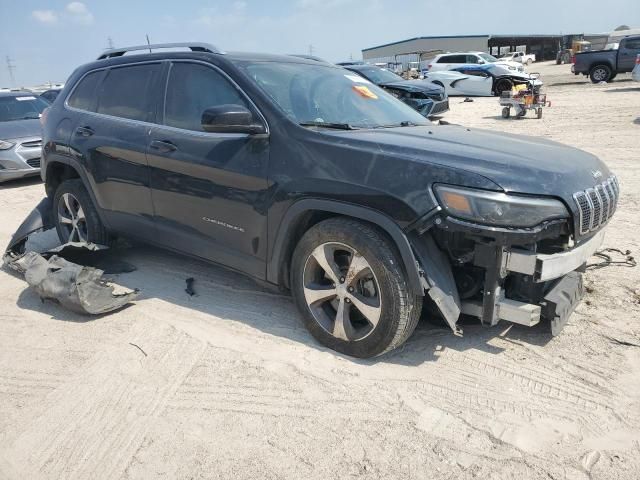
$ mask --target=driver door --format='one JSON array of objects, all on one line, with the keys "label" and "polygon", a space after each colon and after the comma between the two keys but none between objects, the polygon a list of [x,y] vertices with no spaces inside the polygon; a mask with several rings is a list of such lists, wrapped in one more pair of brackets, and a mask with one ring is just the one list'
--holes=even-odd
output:
[{"label": "driver door", "polygon": [[266,135],[254,136],[244,133],[208,133],[202,129],[202,114],[207,108],[230,104],[241,105],[253,112],[256,122],[265,123],[255,106],[226,74],[212,65],[187,61],[174,61],[169,66],[162,124],[152,128],[149,138],[148,160],[151,173],[151,189],[157,232],[157,242],[167,247],[219,263],[261,279],[265,278],[266,238],[266,212],[263,206],[267,187],[267,169],[269,157],[269,143]]}]

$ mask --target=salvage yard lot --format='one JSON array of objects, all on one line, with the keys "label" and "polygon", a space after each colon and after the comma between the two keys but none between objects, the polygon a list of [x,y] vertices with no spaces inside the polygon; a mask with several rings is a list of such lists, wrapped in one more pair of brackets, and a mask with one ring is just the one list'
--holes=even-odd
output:
[{"label": "salvage yard lot", "polygon": [[[2,269],[0,275],[0,478],[319,478],[463,478],[640,479],[640,268],[609,267],[586,273],[587,296],[560,336],[553,339],[543,331],[502,323],[492,330],[468,323],[461,339],[446,329],[423,321],[404,347],[382,358],[364,361],[345,357],[319,346],[305,330],[291,299],[262,289],[240,275],[191,259],[140,246],[125,251],[123,259],[137,266],[137,271],[117,277],[120,284],[143,289],[136,304],[110,315],[88,319],[39,300],[22,279]],[[546,137],[599,155],[619,177],[622,193],[618,211],[608,229],[605,246],[640,253],[640,86],[624,75],[608,85],[593,85],[568,73],[569,67],[545,64],[529,68],[541,72],[552,107],[545,110],[543,119],[502,120],[497,98],[476,98],[471,104],[454,97],[446,120],[468,126]],[[0,242],[2,246],[43,195],[43,186],[33,180],[0,186]],[[194,277],[197,296],[191,297],[184,292],[186,278]]]}]

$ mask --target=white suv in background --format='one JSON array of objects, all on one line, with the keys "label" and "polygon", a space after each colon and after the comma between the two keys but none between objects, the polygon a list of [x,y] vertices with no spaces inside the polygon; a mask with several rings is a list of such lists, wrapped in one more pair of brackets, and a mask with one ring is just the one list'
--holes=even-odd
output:
[{"label": "white suv in background", "polygon": [[503,66],[508,70],[520,72],[524,71],[523,65],[517,62],[498,59],[487,53],[483,52],[467,52],[465,53],[449,53],[437,55],[427,66],[429,72],[448,70],[465,65],[474,64],[493,64],[497,66]]}]

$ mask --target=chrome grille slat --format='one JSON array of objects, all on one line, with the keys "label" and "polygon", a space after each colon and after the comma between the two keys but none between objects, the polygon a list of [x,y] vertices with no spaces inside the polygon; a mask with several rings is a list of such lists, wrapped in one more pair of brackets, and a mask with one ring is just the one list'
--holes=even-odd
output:
[{"label": "chrome grille slat", "polygon": [[576,192],[573,196],[575,202],[578,208],[580,233],[582,235],[599,229],[611,219],[616,208],[619,197],[619,185],[616,177],[612,176],[603,183],[584,191]]}]

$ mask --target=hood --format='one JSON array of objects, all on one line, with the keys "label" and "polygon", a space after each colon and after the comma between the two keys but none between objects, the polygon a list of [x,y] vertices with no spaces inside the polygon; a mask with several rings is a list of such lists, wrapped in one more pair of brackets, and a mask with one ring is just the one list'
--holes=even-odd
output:
[{"label": "hood", "polygon": [[441,87],[428,81],[420,80],[402,80],[400,81],[379,84],[381,87],[385,87],[397,89],[415,93],[416,92],[420,92],[432,95],[440,95],[444,94],[444,89]]},{"label": "hood", "polygon": [[6,140],[23,138],[28,137],[42,137],[42,128],[39,119],[30,119],[28,120],[20,120],[5,122],[0,122],[0,140]]},{"label": "hood", "polygon": [[368,141],[375,145],[378,151],[383,150],[389,155],[396,155],[426,164],[441,165],[479,174],[495,183],[507,192],[560,197],[570,206],[573,202],[572,197],[574,193],[594,186],[602,182],[611,175],[606,165],[595,156],[577,149],[544,139],[478,130],[452,125],[434,125],[421,127],[407,127],[331,133],[332,135],[349,136],[356,141]]}]

